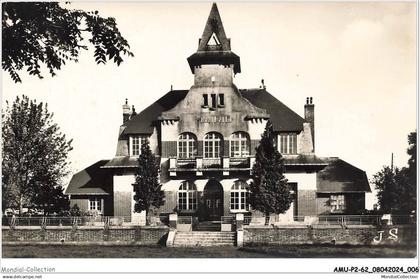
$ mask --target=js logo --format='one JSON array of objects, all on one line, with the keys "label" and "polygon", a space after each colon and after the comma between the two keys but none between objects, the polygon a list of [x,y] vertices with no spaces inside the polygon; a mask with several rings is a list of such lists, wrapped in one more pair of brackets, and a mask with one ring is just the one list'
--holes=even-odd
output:
[{"label": "js logo", "polygon": [[[387,239],[389,239],[395,241],[398,239],[398,228],[393,228],[389,230],[388,233],[389,234]],[[374,243],[380,243],[382,241],[383,237],[383,235],[385,231],[377,231],[378,235],[373,239]]]}]

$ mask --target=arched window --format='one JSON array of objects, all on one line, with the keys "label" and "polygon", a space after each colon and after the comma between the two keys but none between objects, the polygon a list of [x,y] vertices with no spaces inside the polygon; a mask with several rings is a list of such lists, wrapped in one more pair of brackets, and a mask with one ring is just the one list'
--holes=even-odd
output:
[{"label": "arched window", "polygon": [[178,195],[178,209],[181,210],[196,210],[197,208],[197,191],[196,187],[194,183],[188,181],[184,181],[180,186],[179,188]]},{"label": "arched window", "polygon": [[191,133],[181,133],[178,139],[178,158],[185,159],[190,158],[194,158],[196,154],[196,143],[197,141],[195,135]]},{"label": "arched window", "polygon": [[231,210],[235,211],[242,211],[249,210],[249,192],[248,185],[246,182],[237,180],[234,184],[231,189]]},{"label": "arched window", "polygon": [[205,135],[204,140],[204,158],[220,158],[221,156],[221,148],[222,136],[218,134],[213,132]]},{"label": "arched window", "polygon": [[230,140],[230,157],[242,158],[245,157],[249,156],[250,144],[250,142],[248,134],[244,132],[236,132],[231,135]]}]

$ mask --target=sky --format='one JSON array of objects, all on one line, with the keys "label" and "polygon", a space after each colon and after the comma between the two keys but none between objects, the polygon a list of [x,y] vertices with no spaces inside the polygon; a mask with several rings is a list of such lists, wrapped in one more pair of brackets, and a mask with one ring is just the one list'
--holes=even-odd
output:
[{"label": "sky", "polygon": [[[315,108],[315,125],[316,155],[321,156],[336,156],[366,171],[369,179],[385,165],[389,165],[393,152],[395,165],[401,167],[406,165],[407,134],[416,129],[416,17],[415,2],[329,2],[325,3],[307,2],[234,3],[220,2],[218,6],[227,36],[231,39],[232,50],[241,57],[241,73],[236,75],[234,82],[238,88],[258,88],[263,78],[269,92],[302,116],[306,97],[313,97]],[[101,159],[111,159],[115,154],[119,127],[122,123],[122,108],[125,98],[140,111],[169,91],[172,85],[174,89],[189,89],[194,82],[186,58],[196,51],[211,7],[211,2],[199,3],[106,3],[73,3],[65,7],[96,11],[103,17],[114,17],[121,32],[128,41],[135,56],[126,59],[119,67],[112,63],[97,66],[94,61],[92,48],[82,53],[78,63],[68,63],[52,79],[45,71],[44,80],[22,74],[23,82],[15,85],[6,72],[2,71],[2,104],[24,94],[38,101],[46,102],[62,132],[73,140],[73,150],[69,156],[72,173],[79,171]],[[367,194],[367,207],[371,208],[375,201],[374,194]]]}]

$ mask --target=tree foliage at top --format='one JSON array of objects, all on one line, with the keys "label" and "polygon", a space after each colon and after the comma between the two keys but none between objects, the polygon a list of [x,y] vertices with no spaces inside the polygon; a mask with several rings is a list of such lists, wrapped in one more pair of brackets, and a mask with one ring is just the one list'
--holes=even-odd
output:
[{"label": "tree foliage at top", "polygon": [[292,200],[287,180],[283,174],[284,170],[284,164],[282,155],[277,150],[274,145],[274,135],[272,123],[268,121],[258,147],[256,149],[256,159],[252,171],[252,181],[250,185],[250,201],[251,207],[264,213],[268,216],[270,213],[281,214],[288,210],[291,204]]},{"label": "tree foliage at top", "polygon": [[408,141],[409,145],[407,152],[409,156],[408,167],[396,168],[385,166],[378,173],[374,174],[372,181],[377,191],[377,197],[379,206],[379,210],[383,213],[406,214],[410,214],[416,210],[417,184],[416,173],[417,175],[416,164],[416,154],[417,150],[416,145],[416,132],[413,132],[408,135]]},{"label": "tree foliage at top", "polygon": [[68,163],[67,158],[68,152],[72,150],[71,141],[67,141],[65,135],[61,133],[59,127],[52,120],[53,115],[47,110],[47,105],[30,99],[25,96],[16,98],[12,105],[6,104],[6,109],[2,115],[2,152],[3,156],[2,167],[2,198],[3,209],[9,207],[19,207],[21,215],[23,206],[35,207],[43,209],[45,214],[68,209],[68,198],[63,194],[62,179],[68,172]]},{"label": "tree foliage at top", "polygon": [[141,149],[141,153],[138,159],[138,166],[136,169],[134,188],[135,195],[134,196],[135,203],[134,212],[140,212],[144,210],[148,214],[151,207],[158,208],[164,204],[164,194],[161,189],[161,185],[158,180],[159,171],[159,167],[156,162],[156,158],[152,152],[149,146],[149,142],[147,141],[142,144]]},{"label": "tree foliage at top", "polygon": [[52,2],[4,2],[2,6],[2,68],[7,71],[15,82],[21,82],[19,71],[26,69],[29,74],[43,78],[41,71],[41,65],[45,65],[51,75],[56,75],[56,70],[60,70],[67,60],[77,62],[81,50],[86,50],[87,46],[84,42],[83,33],[90,33],[91,37],[87,40],[95,47],[94,57],[97,64],[104,63],[111,60],[118,65],[123,61],[122,55],[133,56],[128,43],[123,37],[118,29],[114,18],[103,18],[96,12],[87,12],[76,9],[68,9],[61,7],[62,3]]}]

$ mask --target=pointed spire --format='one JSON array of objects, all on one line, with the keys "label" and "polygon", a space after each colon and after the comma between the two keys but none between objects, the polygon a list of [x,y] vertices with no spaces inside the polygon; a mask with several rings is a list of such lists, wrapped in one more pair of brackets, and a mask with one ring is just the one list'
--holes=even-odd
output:
[{"label": "pointed spire", "polygon": [[202,35],[199,41],[198,51],[192,55],[187,59],[191,69],[191,72],[194,73],[194,67],[199,67],[204,64],[234,65],[233,69],[235,74],[241,72],[240,65],[240,57],[231,51],[230,40],[226,35],[223,25],[216,3],[213,3]]},{"label": "pointed spire", "polygon": [[230,39],[227,38],[225,32],[223,25],[216,3],[213,3],[212,7],[205,26],[203,33],[199,42],[198,51],[213,50],[222,50],[227,51],[231,50],[230,47]]}]

